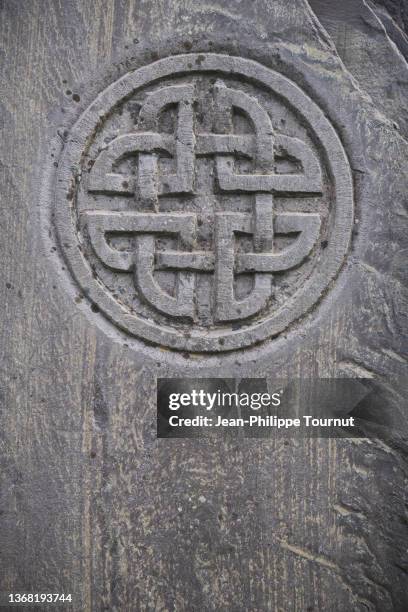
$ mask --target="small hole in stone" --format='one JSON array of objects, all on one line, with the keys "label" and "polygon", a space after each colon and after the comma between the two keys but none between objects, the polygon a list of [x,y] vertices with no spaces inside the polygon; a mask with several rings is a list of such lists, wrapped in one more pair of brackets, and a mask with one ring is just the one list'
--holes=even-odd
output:
[{"label": "small hole in stone", "polygon": [[99,307],[95,304],[92,304],[91,307],[92,312],[97,313],[101,312],[100,311]]},{"label": "small hole in stone", "polygon": [[72,98],[75,102],[79,102],[80,100],[80,96],[78,94],[74,94],[72,97]]}]

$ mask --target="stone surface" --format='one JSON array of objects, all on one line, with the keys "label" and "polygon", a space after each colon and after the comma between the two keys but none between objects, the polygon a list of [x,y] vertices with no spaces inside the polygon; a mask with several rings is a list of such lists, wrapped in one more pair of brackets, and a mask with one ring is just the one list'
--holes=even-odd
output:
[{"label": "stone surface", "polygon": [[[67,610],[140,610],[403,611],[407,609],[407,448],[397,431],[379,440],[271,440],[220,441],[156,439],[155,376],[295,377],[374,376],[387,402],[371,408],[389,412],[401,433],[406,428],[406,285],[407,221],[406,60],[394,32],[403,37],[405,3],[347,3],[347,13],[338,2],[273,1],[197,2],[88,0],[11,2],[1,2],[1,109],[4,137],[1,144],[1,269],[0,590],[72,591],[76,601]],[[111,201],[144,202],[156,219],[138,217],[135,226],[149,221],[149,231],[132,251],[150,269],[155,245],[150,230],[160,226],[161,187],[151,140],[139,147],[138,184],[118,196],[98,194],[106,176],[97,166],[98,139],[107,136],[107,122],[80,124],[95,104],[105,104],[108,90],[167,58],[187,54],[233,56],[289,81],[320,111],[345,152],[353,183],[354,224],[349,250],[343,250],[329,286],[278,336],[257,344],[228,351],[171,350],[164,341],[146,342],[146,335],[131,336],[124,326],[113,325],[69,257],[80,236],[83,257],[95,264],[95,275],[110,288],[102,290],[115,308],[119,288],[144,286],[150,279],[133,277],[126,252],[107,251],[99,225],[77,223],[71,245],[57,219],[69,202],[48,189],[51,181],[74,171],[65,164],[70,151],[84,152],[80,139],[90,136],[96,191],[72,199],[85,211],[88,196],[113,220]],[[218,274],[230,273],[231,246],[217,263],[189,244],[192,210],[182,207],[186,245],[180,252],[171,241],[157,246],[162,288],[171,294],[169,279],[180,261],[185,264],[178,288],[186,298],[173,304],[175,313],[188,302],[190,277],[198,267],[218,265]],[[302,124],[291,118],[286,130],[276,128],[277,136],[298,139],[298,151],[309,145],[320,164],[328,191],[316,204],[316,215],[336,211],[333,189],[342,176],[326,171],[333,151],[313,136],[323,123]],[[239,260],[246,275],[250,255],[255,263],[243,291],[253,285],[252,271],[271,249],[271,227],[263,211],[272,201],[269,183],[243,232],[255,236]],[[228,125],[206,130],[200,146],[217,150],[223,179],[231,141],[212,137],[233,135]],[[311,258],[295,268],[295,275],[316,273],[315,263],[331,249],[331,225],[316,243]],[[233,220],[220,224],[219,235],[224,244],[254,195],[244,192],[234,199]],[[229,74],[224,84],[260,101],[266,97],[254,70],[250,84]],[[155,295],[143,306],[156,323],[170,329],[199,323],[174,323],[173,314],[161,311]],[[161,169],[175,187],[189,190],[191,167],[188,161],[175,168]],[[127,113],[111,112],[112,131],[140,116],[139,99],[133,99]],[[201,296],[201,326],[218,327],[204,287]],[[157,131],[153,113],[147,113],[151,138],[171,128],[171,112]],[[192,160],[185,120],[179,140],[182,158]],[[214,171],[214,157],[203,155],[203,179]],[[220,295],[220,319],[232,312],[228,297]],[[248,127],[240,116],[237,134],[246,134],[239,146],[248,147]],[[216,244],[210,236],[204,250],[215,254]],[[242,171],[249,186],[251,173],[242,158]],[[286,204],[304,204],[308,199],[284,198]],[[244,322],[250,330],[258,315],[251,313]],[[103,114],[118,101],[118,95],[99,110]],[[192,84],[186,72],[178,85],[187,88]],[[157,82],[151,92],[177,84]],[[127,190],[131,186],[114,178],[115,185]],[[133,217],[120,210],[127,226]],[[291,279],[286,290],[292,292],[297,280]],[[84,171],[82,185],[93,175]],[[306,108],[295,107],[296,119]],[[165,210],[167,223],[175,212]]]},{"label": "stone surface", "polygon": [[239,349],[279,334],[314,305],[342,267],[350,246],[353,223],[353,188],[349,163],[337,134],[320,109],[291,81],[255,62],[214,53],[186,54],[162,59],[126,75],[102,92],[70,131],[57,170],[43,192],[43,203],[49,200],[52,222],[63,257],[84,294],[117,326],[132,335],[169,348],[203,352]]}]

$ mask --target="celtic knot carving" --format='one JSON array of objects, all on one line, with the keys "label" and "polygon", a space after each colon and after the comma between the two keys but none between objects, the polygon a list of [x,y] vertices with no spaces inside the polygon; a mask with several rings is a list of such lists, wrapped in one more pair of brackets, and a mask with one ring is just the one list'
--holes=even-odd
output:
[{"label": "celtic knot carving", "polygon": [[[72,273],[85,293],[113,323],[133,336],[178,349],[196,351],[232,350],[277,335],[314,305],[341,267],[350,239],[353,214],[353,197],[350,170],[341,142],[324,114],[299,88],[284,77],[250,60],[212,54],[188,54],[164,59],[126,75],[100,95],[75,125],[58,170],[57,199],[70,203],[67,208],[56,203],[55,216],[60,247]],[[77,241],[79,251],[70,248]]]},{"label": "celtic knot carving", "polygon": [[[95,192],[105,192],[135,195],[137,205],[151,207],[152,213],[87,212],[87,222],[91,241],[96,253],[104,264],[115,270],[134,271],[136,284],[143,298],[153,307],[167,315],[194,318],[194,272],[215,272],[215,320],[220,322],[245,318],[256,313],[266,305],[271,293],[270,274],[287,270],[301,263],[311,250],[319,235],[320,215],[310,213],[289,213],[273,214],[274,194],[321,193],[322,176],[319,164],[309,147],[298,139],[275,134],[268,114],[253,97],[225,86],[221,80],[214,85],[214,131],[210,133],[194,133],[194,107],[195,97],[193,85],[170,86],[157,89],[141,107],[138,124],[142,131],[118,136],[100,153],[91,171],[88,190]],[[195,250],[196,218],[190,214],[163,214],[158,212],[160,194],[194,194],[194,165],[196,156],[215,156],[216,184],[220,192],[240,192],[254,194],[253,214],[215,213],[215,248],[213,252]],[[278,174],[273,172],[275,146],[282,149],[300,163],[302,171],[297,174]],[[124,232],[137,235],[135,251],[124,253],[111,249],[105,235]],[[167,106],[177,104],[177,125],[174,135],[160,134],[157,127],[160,114]],[[154,272],[161,269],[178,271],[177,295],[173,297],[166,293],[155,280]],[[241,273],[254,273],[254,287],[249,296],[239,301],[234,298],[234,276]],[[250,119],[254,129],[253,135],[234,135],[232,121],[233,108],[240,110]],[[128,155],[138,155],[138,178],[113,172],[114,163]],[[180,242],[180,250],[156,252],[154,236],[158,234],[176,234]],[[234,237],[235,233],[253,236],[254,251],[234,257]],[[273,249],[274,232],[299,235],[294,244],[277,254]],[[162,151],[176,158],[176,174],[159,175],[158,157]],[[233,170],[235,154],[245,156],[253,161],[253,173],[237,174]]]}]

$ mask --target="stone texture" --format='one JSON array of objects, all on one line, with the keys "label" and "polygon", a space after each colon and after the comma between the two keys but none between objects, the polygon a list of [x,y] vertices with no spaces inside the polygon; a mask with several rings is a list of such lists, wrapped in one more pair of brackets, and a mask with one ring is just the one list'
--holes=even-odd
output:
[{"label": "stone texture", "polygon": [[[238,441],[156,440],[155,377],[187,376],[264,377],[374,376],[388,402],[371,408],[390,412],[401,434],[406,427],[406,291],[407,216],[406,65],[377,7],[355,0],[344,12],[334,11],[328,16],[323,3],[294,0],[223,2],[89,0],[11,2],[1,2],[1,109],[4,137],[1,144],[1,290],[0,590],[72,591],[76,600],[66,610],[149,610],[400,611],[407,610],[407,449],[402,437],[391,431],[381,440]],[[319,305],[279,338],[254,347],[221,355],[181,353],[132,341],[112,328],[59,262],[44,214],[47,204],[41,195],[48,167],[54,173],[74,123],[102,90],[123,76],[162,57],[185,53],[236,55],[256,62],[291,79],[324,112],[340,139],[349,160],[354,186],[355,221],[352,242],[341,272]],[[403,27],[405,3],[381,7]],[[353,55],[341,39],[342,30],[353,43]],[[151,194],[148,180],[142,189]]]}]

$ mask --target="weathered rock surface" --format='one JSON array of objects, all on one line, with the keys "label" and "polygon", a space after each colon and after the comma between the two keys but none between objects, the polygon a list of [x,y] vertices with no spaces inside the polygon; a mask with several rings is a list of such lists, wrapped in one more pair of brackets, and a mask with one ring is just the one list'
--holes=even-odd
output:
[{"label": "weathered rock surface", "polygon": [[[406,286],[408,118],[407,114],[406,3],[327,2],[295,0],[215,2],[72,0],[68,2],[4,0],[0,9],[2,138],[0,155],[2,232],[1,236],[0,521],[0,591],[73,592],[72,610],[203,611],[405,611],[408,607],[408,508],[406,446],[402,438],[407,427],[407,290]],[[340,267],[320,297],[274,339],[228,352],[182,352],[147,343],[116,328],[87,296],[60,253],[65,248],[55,237],[51,206],[67,206],[66,201],[43,198],[48,177],[60,172],[65,152],[72,143],[72,126],[108,86],[141,67],[166,57],[186,53],[236,55],[284,75],[322,110],[346,152],[354,189],[353,237]],[[156,440],[155,377],[180,375],[247,377],[374,377],[387,401],[374,409],[386,412],[394,429],[380,440],[227,440],[221,444],[200,440]]]}]

